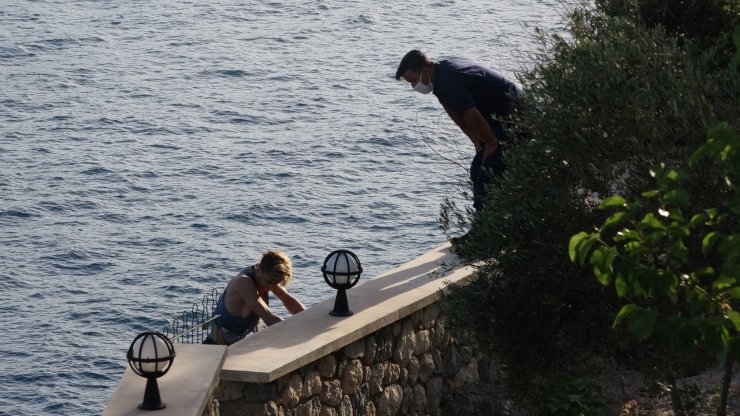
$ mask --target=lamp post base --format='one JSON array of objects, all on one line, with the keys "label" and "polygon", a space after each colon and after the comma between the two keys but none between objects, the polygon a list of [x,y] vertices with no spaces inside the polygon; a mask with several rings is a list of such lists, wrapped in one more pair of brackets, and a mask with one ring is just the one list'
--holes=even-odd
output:
[{"label": "lamp post base", "polygon": [[150,406],[152,407],[147,406],[143,403],[138,406],[138,409],[143,410],[160,410],[166,408],[166,404],[165,403],[161,403],[157,406]]},{"label": "lamp post base", "polygon": [[164,409],[167,405],[161,401],[159,392],[158,385],[156,378],[148,378],[145,390],[144,400],[138,407],[139,409],[144,410],[157,410]]},{"label": "lamp post base", "polygon": [[353,312],[349,310],[347,297],[346,294],[346,290],[343,288],[339,288],[337,294],[335,301],[334,307],[332,311],[330,311],[330,315],[335,316],[349,316],[353,314]]}]

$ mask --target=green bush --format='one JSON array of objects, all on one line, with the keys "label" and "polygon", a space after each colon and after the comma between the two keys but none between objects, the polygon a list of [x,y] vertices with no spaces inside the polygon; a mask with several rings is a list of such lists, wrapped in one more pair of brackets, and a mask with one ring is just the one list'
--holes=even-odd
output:
[{"label": "green bush", "polygon": [[[572,14],[569,38],[541,34],[543,45],[532,68],[520,75],[525,93],[516,121],[517,130],[524,130],[533,141],[515,146],[505,154],[509,169],[490,188],[489,204],[480,214],[462,213],[452,204],[444,204],[440,218],[445,230],[456,226],[447,221],[462,217],[471,222],[472,239],[459,248],[464,256],[485,262],[478,279],[468,288],[454,288],[443,302],[452,326],[472,333],[491,354],[509,369],[514,387],[518,380],[531,388],[531,380],[548,379],[547,374],[573,365],[588,355],[632,352],[632,343],[609,327],[619,306],[617,295],[599,284],[589,273],[571,263],[564,254],[571,236],[581,230],[594,228],[607,217],[596,208],[604,197],[617,193],[631,199],[650,185],[649,167],[661,161],[674,165],[686,160],[705,140],[705,131],[722,119],[736,126],[740,121],[737,99],[740,95],[740,81],[736,71],[716,65],[716,50],[707,47],[701,56],[686,51],[696,49],[690,38],[679,42],[660,27],[647,27],[633,20],[605,15],[597,10],[577,10]],[[716,206],[723,199],[717,192],[721,179],[715,164],[701,163],[684,187],[697,198]]]},{"label": "green bush", "polygon": [[[732,363],[740,356],[740,265],[740,136],[724,122],[709,131],[709,140],[691,159],[693,166],[702,156],[711,155],[725,162],[724,186],[715,190],[725,199],[719,207],[701,205],[704,201],[692,201],[692,195],[681,186],[688,176],[683,170],[669,169],[663,163],[650,170],[658,185],[657,189],[647,191],[629,203],[619,195],[607,198],[600,205],[601,209],[613,211],[598,230],[590,233],[580,232],[572,237],[569,246],[570,260],[583,264],[588,260],[597,279],[605,286],[613,286],[623,305],[615,317],[614,326],[625,322],[634,336],[642,341],[651,340],[663,359],[660,370],[670,384],[676,414],[683,414],[682,403],[676,381],[676,367],[684,361],[690,363],[703,354],[717,355],[719,363],[725,365],[727,374],[731,374]],[[724,414],[729,380],[728,376],[723,389],[723,400],[718,414]]]},{"label": "green bush", "polygon": [[587,380],[565,376],[555,379],[552,383],[550,388],[551,394],[545,401],[543,407],[549,416],[607,416],[605,400],[600,386]]},{"label": "green bush", "polygon": [[709,44],[713,47],[718,43],[724,46],[728,46],[727,51],[732,51],[729,36],[733,29],[740,21],[740,0],[595,0],[598,7],[609,15],[635,20],[649,27],[661,26],[665,29],[668,35],[677,38],[689,38],[701,45]]}]

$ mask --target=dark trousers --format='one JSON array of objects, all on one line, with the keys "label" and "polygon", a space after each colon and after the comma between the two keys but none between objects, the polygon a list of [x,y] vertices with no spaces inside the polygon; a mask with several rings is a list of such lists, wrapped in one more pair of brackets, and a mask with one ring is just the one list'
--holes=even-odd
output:
[{"label": "dark trousers", "polygon": [[483,150],[478,151],[473,159],[470,169],[470,176],[473,186],[473,193],[474,201],[473,205],[477,212],[483,209],[487,197],[486,186],[494,180],[495,176],[503,172],[506,167],[502,160],[503,149],[500,143],[497,149],[488,159],[483,160]]}]

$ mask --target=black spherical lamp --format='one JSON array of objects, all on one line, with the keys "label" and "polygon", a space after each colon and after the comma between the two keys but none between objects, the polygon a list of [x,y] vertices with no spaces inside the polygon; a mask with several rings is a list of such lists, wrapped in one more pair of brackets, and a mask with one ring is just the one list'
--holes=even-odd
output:
[{"label": "black spherical lamp", "polygon": [[147,378],[147,382],[143,401],[137,408],[144,410],[157,410],[165,408],[166,404],[162,402],[160,397],[157,379],[165,374],[170,368],[175,356],[174,346],[168,337],[158,332],[143,332],[136,337],[128,350],[127,357],[130,366],[134,372],[140,376]]},{"label": "black spherical lamp", "polygon": [[348,316],[354,313],[349,310],[346,290],[356,285],[363,270],[357,256],[349,250],[335,250],[327,256],[321,269],[325,280],[329,286],[338,290],[333,310],[329,313],[334,316]]}]

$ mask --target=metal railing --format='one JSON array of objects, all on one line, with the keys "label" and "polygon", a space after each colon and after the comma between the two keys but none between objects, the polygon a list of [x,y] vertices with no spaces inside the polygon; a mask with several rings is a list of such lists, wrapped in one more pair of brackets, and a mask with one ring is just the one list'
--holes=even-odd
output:
[{"label": "metal railing", "polygon": [[179,315],[174,317],[171,322],[164,326],[163,332],[172,342],[193,344],[200,343],[210,334],[210,322],[218,317],[215,313],[216,303],[220,294],[219,290],[215,288],[208,294],[204,295],[202,301],[194,303],[190,311],[184,311]]}]

